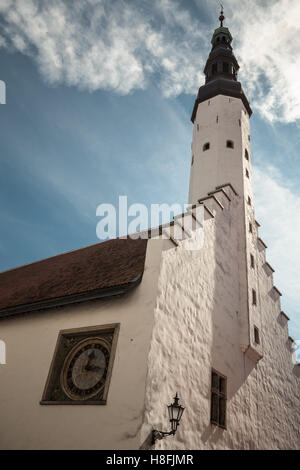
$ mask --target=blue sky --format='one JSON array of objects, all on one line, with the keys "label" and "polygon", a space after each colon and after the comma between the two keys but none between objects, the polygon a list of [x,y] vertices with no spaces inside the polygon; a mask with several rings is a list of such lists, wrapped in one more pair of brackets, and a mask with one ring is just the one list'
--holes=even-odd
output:
[{"label": "blue sky", "polygon": [[[7,105],[0,105],[1,135],[0,209],[1,223],[0,250],[0,270],[4,270],[96,242],[96,207],[103,202],[116,204],[119,195],[127,195],[130,203],[187,203],[192,127],[190,117],[197,89],[203,82],[202,69],[209,52],[211,35],[218,22],[219,3],[205,0],[161,0],[147,1],[123,0],[26,1],[0,0],[0,78],[7,84]],[[300,252],[298,236],[300,230],[299,143],[300,96],[298,74],[300,66],[299,2],[293,0],[263,1],[230,0],[225,7],[226,22],[234,38],[233,47],[241,66],[240,79],[251,101],[254,113],[251,119],[251,140],[254,170],[255,209],[257,218],[261,224],[260,234],[268,246],[267,259],[275,269],[275,284],[283,293],[282,306],[291,318],[290,333],[300,340],[300,277],[299,272]],[[252,6],[249,16],[249,2]]]}]

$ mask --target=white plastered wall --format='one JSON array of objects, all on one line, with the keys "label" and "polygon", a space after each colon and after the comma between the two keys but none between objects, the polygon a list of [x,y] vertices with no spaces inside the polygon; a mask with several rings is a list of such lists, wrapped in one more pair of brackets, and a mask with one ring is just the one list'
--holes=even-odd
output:
[{"label": "white plastered wall", "polygon": [[[288,337],[287,327],[283,327],[278,321],[280,305],[268,295],[273,283],[262,267],[264,260],[263,254],[256,252],[257,268],[257,280],[259,284],[263,321],[261,325],[261,340],[264,346],[264,356],[257,365],[240,350],[240,288],[238,264],[239,252],[238,248],[240,204],[238,197],[231,200],[229,208],[217,209],[215,217],[205,221],[204,247],[197,251],[189,252],[183,248],[185,241],[178,247],[163,251],[153,333],[149,358],[144,421],[141,433],[141,444],[146,439],[152,428],[167,431],[169,427],[166,405],[170,404],[177,391],[182,404],[186,407],[177,434],[156,443],[155,449],[234,449],[299,448],[300,407],[299,378],[295,375],[291,352],[287,347]],[[227,430],[222,429],[210,423],[210,411],[211,371],[212,367],[228,377]],[[258,240],[256,231],[253,235],[253,244]]]},{"label": "white plastered wall", "polygon": [[[149,241],[148,243],[144,275],[141,284],[129,294],[124,297],[96,301],[7,318],[0,321],[0,338],[5,341],[7,350],[7,364],[0,367],[0,449],[135,449],[139,447],[139,431],[143,416],[147,360],[153,323],[153,316],[161,255],[162,241]],[[59,330],[109,324],[120,323],[120,330],[108,397],[106,405],[39,405],[41,399],[58,336]]]}]

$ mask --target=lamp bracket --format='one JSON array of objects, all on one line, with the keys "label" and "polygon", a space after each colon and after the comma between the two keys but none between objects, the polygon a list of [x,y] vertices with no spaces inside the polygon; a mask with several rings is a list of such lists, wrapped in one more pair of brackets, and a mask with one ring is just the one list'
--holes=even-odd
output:
[{"label": "lamp bracket", "polygon": [[176,434],[174,433],[176,432],[172,430],[168,432],[161,431],[155,430],[153,430],[152,433],[152,444],[154,444],[156,440],[161,440],[165,438],[167,436]]}]

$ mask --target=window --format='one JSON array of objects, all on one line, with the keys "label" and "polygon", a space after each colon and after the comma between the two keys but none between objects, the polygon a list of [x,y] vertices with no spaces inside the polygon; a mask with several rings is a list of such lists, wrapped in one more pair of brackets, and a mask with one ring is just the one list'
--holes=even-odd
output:
[{"label": "window", "polygon": [[254,328],[254,339],[256,344],[260,344],[259,331],[259,330],[255,325]]},{"label": "window", "polygon": [[199,131],[199,124],[197,124],[197,131]]},{"label": "window", "polygon": [[228,149],[229,148],[233,149],[234,148],[234,144],[233,141],[229,140],[227,140],[227,141],[226,145]]},{"label": "window", "polygon": [[209,149],[210,147],[210,143],[205,143],[203,146],[203,151],[205,151]]},{"label": "window", "polygon": [[252,223],[249,222],[249,232],[252,233],[253,233]]},{"label": "window", "polygon": [[223,72],[225,73],[229,73],[229,64],[227,62],[223,62]]},{"label": "window", "polygon": [[256,292],[253,288],[252,290],[252,305],[257,305],[257,299]]},{"label": "window", "polygon": [[249,172],[247,168],[246,170],[245,174],[246,172],[246,177],[249,178]]},{"label": "window", "polygon": [[241,127],[241,119],[239,119],[239,127]]},{"label": "window", "polygon": [[215,424],[223,428],[226,428],[226,411],[227,389],[227,378],[214,370],[212,370],[211,383],[211,423]]},{"label": "window", "polygon": [[192,155],[191,165],[193,165],[194,161],[194,155]]},{"label": "window", "polygon": [[249,206],[250,204],[251,206],[251,199],[249,195],[248,197],[248,202],[247,200]]},{"label": "window", "polygon": [[245,151],[245,156],[246,160],[249,160],[249,154],[246,148]]},{"label": "window", "polygon": [[212,74],[217,73],[217,63],[214,63],[212,66]]},{"label": "window", "polygon": [[219,117],[218,119],[218,114],[216,118],[216,123],[218,123]]},{"label": "window", "polygon": [[248,135],[248,140],[250,143],[250,135]]},{"label": "window", "polygon": [[250,262],[251,268],[254,268],[254,257],[251,253],[250,258]]}]

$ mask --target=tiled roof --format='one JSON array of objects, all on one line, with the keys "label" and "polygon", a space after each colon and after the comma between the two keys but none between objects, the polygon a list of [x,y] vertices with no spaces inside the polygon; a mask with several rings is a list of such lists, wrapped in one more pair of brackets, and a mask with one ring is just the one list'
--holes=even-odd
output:
[{"label": "tiled roof", "polygon": [[3,316],[62,305],[105,296],[121,294],[133,287],[140,282],[143,273],[147,246],[147,240],[138,239],[115,239],[93,245],[0,273],[0,316]]}]

